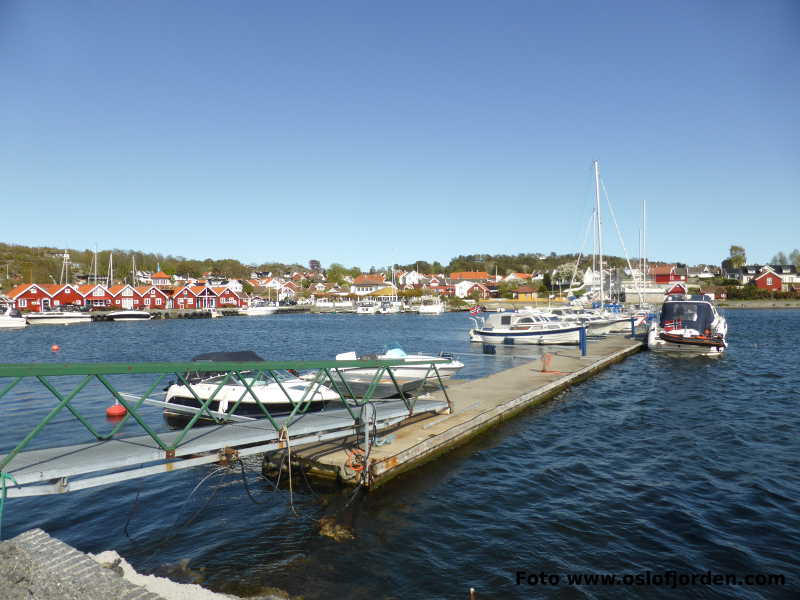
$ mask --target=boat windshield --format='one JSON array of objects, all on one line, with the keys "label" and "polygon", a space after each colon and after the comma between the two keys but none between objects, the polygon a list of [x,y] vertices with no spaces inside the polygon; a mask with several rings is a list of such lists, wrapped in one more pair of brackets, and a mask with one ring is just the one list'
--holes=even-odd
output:
[{"label": "boat windshield", "polygon": [[660,327],[670,327],[686,329],[693,329],[702,332],[709,328],[714,319],[714,315],[711,307],[708,303],[694,302],[666,302],[662,308],[660,322]]},{"label": "boat windshield", "polygon": [[[254,371],[243,371],[239,373],[231,374],[226,384],[227,385],[244,387],[246,382],[249,386],[256,385],[267,385],[271,383],[275,383],[276,379],[281,382],[296,378],[296,375],[283,370],[273,370],[274,378],[270,373]],[[227,373],[220,373],[202,381],[205,383],[219,383],[226,379]]]}]

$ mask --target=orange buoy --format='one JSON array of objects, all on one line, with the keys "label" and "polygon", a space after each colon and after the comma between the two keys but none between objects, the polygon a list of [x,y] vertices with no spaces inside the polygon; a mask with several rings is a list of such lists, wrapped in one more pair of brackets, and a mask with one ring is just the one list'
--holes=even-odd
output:
[{"label": "orange buoy", "polygon": [[56,345],[58,344],[54,344],[52,345],[51,346],[51,351],[53,352],[57,352],[60,350],[60,346]]},{"label": "orange buoy", "polygon": [[119,403],[115,403],[106,409],[106,415],[109,417],[120,417],[124,416],[127,412],[126,408]]}]

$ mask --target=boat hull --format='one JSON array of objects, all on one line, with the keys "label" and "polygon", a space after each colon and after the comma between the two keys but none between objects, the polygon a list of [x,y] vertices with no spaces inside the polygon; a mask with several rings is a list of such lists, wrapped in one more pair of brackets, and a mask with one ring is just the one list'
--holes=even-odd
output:
[{"label": "boat hull", "polygon": [[0,329],[20,329],[26,327],[28,324],[25,318],[0,318]]},{"label": "boat hull", "polygon": [[278,311],[278,307],[269,306],[267,307],[251,307],[240,309],[239,313],[248,316],[262,316],[274,314]]},{"label": "boat hull", "polygon": [[647,345],[648,350],[667,355],[682,356],[693,356],[716,357],[722,356],[727,346],[724,341],[717,343],[709,343],[705,341],[696,340],[690,337],[686,338],[681,338],[681,336],[665,334],[654,329],[649,332]]},{"label": "boat hull", "polygon": [[46,313],[33,313],[27,316],[28,323],[32,325],[65,325],[83,323],[90,323],[92,319],[91,315],[76,313],[77,314],[50,315]]},{"label": "boat hull", "polygon": [[152,315],[145,311],[118,311],[107,314],[106,319],[114,321],[143,321],[151,319]]},{"label": "boat hull", "polygon": [[507,344],[524,344],[529,345],[552,344],[580,344],[580,332],[582,327],[555,330],[476,330],[475,334],[482,342],[496,345]]}]

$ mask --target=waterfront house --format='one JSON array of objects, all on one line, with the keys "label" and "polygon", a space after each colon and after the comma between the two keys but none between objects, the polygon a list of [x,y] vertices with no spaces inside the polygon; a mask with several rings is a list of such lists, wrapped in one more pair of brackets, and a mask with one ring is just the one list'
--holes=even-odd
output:
[{"label": "waterfront house", "polygon": [[143,298],[139,291],[131,285],[119,285],[111,286],[108,291],[112,298],[112,304],[114,308],[118,308],[126,310],[130,310],[134,309],[139,310],[144,307]]},{"label": "waterfront house", "polygon": [[771,266],[768,265],[760,268],[760,273],[753,278],[752,282],[757,288],[774,291],[781,291],[783,286],[783,281],[782,279]]},{"label": "waterfront house", "polygon": [[144,309],[165,309],[169,306],[170,297],[165,291],[154,285],[150,285],[148,286],[140,286],[135,288],[142,300],[142,305]]},{"label": "waterfront house", "polygon": [[50,297],[43,287],[38,284],[20,284],[8,292],[7,295],[14,303],[15,308],[21,311],[38,312],[42,311],[42,302],[44,299],[49,307]]},{"label": "waterfront house", "polygon": [[454,272],[450,274],[449,278],[455,283],[458,281],[465,280],[477,282],[486,282],[489,278],[489,274],[486,272],[482,272],[468,271],[466,272]]},{"label": "waterfront house", "polygon": [[217,294],[217,306],[221,308],[230,307],[243,307],[247,306],[247,302],[241,295],[231,288],[227,287],[215,287],[211,290]]},{"label": "waterfront house", "polygon": [[87,284],[78,287],[78,289],[84,300],[84,304],[92,308],[97,308],[110,307],[112,304],[113,298],[108,289],[104,285],[98,284]]},{"label": "waterfront house", "polygon": [[656,284],[668,284],[678,282],[686,282],[686,276],[685,271],[682,275],[678,273],[676,266],[672,265],[666,266],[657,266],[651,268],[650,272]]}]

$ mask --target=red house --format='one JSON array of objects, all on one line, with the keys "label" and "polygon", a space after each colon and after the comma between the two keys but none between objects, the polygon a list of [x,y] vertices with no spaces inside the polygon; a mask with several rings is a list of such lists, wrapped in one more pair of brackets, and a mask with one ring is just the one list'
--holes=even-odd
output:
[{"label": "red house", "polygon": [[78,290],[84,299],[84,304],[93,308],[112,306],[113,301],[113,297],[105,286],[98,284],[88,284],[86,285],[79,286]]},{"label": "red house", "polygon": [[755,286],[760,289],[764,289],[774,291],[781,291],[783,283],[782,279],[775,272],[771,267],[766,266],[761,269],[761,273],[752,279]]},{"label": "red house", "polygon": [[144,309],[165,309],[168,307],[170,298],[165,292],[154,285],[149,286],[140,286],[135,289],[142,299],[142,304]]},{"label": "red house", "polygon": [[130,285],[117,285],[109,287],[109,292],[112,297],[112,303],[114,308],[127,309],[140,309],[144,307],[143,298],[137,289]]},{"label": "red house", "polygon": [[41,312],[43,306],[49,306],[51,301],[48,293],[40,284],[22,284],[14,288],[7,293],[8,297],[14,301],[15,308],[21,311],[37,312]]},{"label": "red house", "polygon": [[168,286],[172,284],[172,278],[164,272],[160,271],[150,276],[153,285],[160,286]]},{"label": "red house", "polygon": [[217,301],[219,307],[242,307],[248,303],[235,292],[229,288],[225,287],[213,287],[212,289],[217,295],[218,300]]},{"label": "red house", "polygon": [[651,274],[653,275],[655,283],[657,284],[661,283],[666,284],[677,282],[686,282],[686,274],[679,275],[675,266],[660,266],[651,268]]},{"label": "red house", "polygon": [[684,294],[688,294],[688,289],[685,283],[678,282],[671,286],[666,288],[666,295],[671,295],[675,294],[677,295]]},{"label": "red house", "polygon": [[190,286],[185,286],[172,291],[172,307],[179,309],[192,309],[196,308],[196,295]]}]

